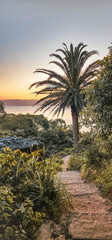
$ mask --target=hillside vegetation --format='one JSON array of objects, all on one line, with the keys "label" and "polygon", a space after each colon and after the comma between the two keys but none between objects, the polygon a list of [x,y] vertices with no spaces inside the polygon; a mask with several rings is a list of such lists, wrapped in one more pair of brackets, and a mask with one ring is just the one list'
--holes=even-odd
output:
[{"label": "hillside vegetation", "polygon": [[82,135],[78,144],[74,151],[74,152],[71,156],[69,163],[69,168],[72,169],[81,171],[81,176],[87,179],[87,181],[92,181],[100,187],[104,194],[110,196],[112,199],[112,47],[109,48],[109,53],[103,60],[99,62],[100,70],[98,77],[91,85],[88,89],[85,90],[85,97],[86,95],[85,102],[86,106],[85,111],[82,112],[82,117],[83,115],[82,122],[83,126],[89,127],[89,132]]},{"label": "hillside vegetation", "polygon": [[[57,172],[62,170],[61,165],[63,162],[62,157],[66,155],[71,154],[68,167],[71,170],[76,170],[80,171],[81,176],[89,182],[94,182],[102,191],[102,193],[112,199],[112,115],[112,47],[110,47],[108,55],[101,61],[97,62],[99,66],[99,71],[95,79],[89,83],[88,88],[84,84],[83,92],[80,91],[84,104],[83,110],[78,117],[80,120],[80,126],[84,126],[88,128],[88,131],[83,133],[78,134],[77,142],[73,150],[73,135],[71,126],[67,126],[65,122],[61,119],[52,120],[48,121],[43,115],[18,114],[18,115],[5,113],[3,104],[0,102],[0,137],[11,136],[29,138],[43,142],[43,149],[30,153],[32,154],[23,153],[19,150],[11,151],[8,146],[4,150],[4,152],[0,152],[0,234],[0,238],[6,240],[33,240],[36,232],[39,226],[48,219],[52,219],[58,223],[63,212],[65,212],[70,206],[70,198],[64,186],[57,177]],[[69,93],[66,98],[69,99]]]},{"label": "hillside vegetation", "polygon": [[48,157],[57,152],[61,151],[65,148],[70,148],[73,146],[72,127],[66,125],[65,121],[61,119],[57,119],[53,121],[51,119],[50,121],[42,115],[37,115],[25,114],[27,115],[21,114],[16,115],[14,114],[5,114],[1,116],[0,121],[0,137],[11,136],[27,138],[30,138],[41,141],[45,146],[45,153],[46,157]]}]

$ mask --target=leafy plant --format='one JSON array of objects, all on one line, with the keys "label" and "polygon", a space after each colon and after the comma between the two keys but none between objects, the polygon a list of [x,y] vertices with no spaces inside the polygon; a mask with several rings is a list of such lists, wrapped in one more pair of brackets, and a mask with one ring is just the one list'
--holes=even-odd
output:
[{"label": "leafy plant", "polygon": [[80,170],[82,165],[83,165],[84,162],[83,155],[81,154],[72,153],[69,159],[68,165],[68,169],[71,170],[78,170],[79,171]]},{"label": "leafy plant", "polygon": [[58,221],[62,213],[69,205],[69,197],[65,189],[64,185],[60,183],[59,179],[57,177],[57,172],[60,168],[59,163],[52,159],[42,159],[40,150],[30,153],[32,154],[23,153],[19,150],[11,151],[9,147],[6,147],[3,153],[0,154],[0,183],[1,187],[0,194],[1,198],[0,211],[1,234],[2,239],[9,240],[23,239],[24,240],[33,239],[34,234],[39,226],[43,223],[45,217],[53,219]]}]

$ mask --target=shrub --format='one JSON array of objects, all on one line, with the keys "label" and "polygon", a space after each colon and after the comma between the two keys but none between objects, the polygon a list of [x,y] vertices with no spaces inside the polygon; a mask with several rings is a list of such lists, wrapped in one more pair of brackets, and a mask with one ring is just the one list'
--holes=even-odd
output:
[{"label": "shrub", "polygon": [[93,167],[100,168],[103,162],[106,158],[106,154],[105,154],[99,150],[99,146],[94,143],[88,148],[88,149],[85,153],[85,157],[86,165]]},{"label": "shrub", "polygon": [[112,138],[110,135],[109,138],[105,140],[100,138],[95,138],[96,142],[97,143],[93,142],[91,146],[85,152],[84,162],[81,168],[81,174],[84,179],[85,177],[87,181],[91,181],[98,185],[102,191],[106,196],[112,196],[112,152],[111,150]]},{"label": "shrub", "polygon": [[112,198],[112,160],[111,158],[110,164],[106,164],[105,169],[102,169],[100,176],[98,174],[95,181],[96,184],[100,185],[102,190],[104,194],[104,195],[108,195],[110,198],[111,200]]},{"label": "shrub", "polygon": [[57,119],[53,121],[52,120],[48,121],[43,115],[19,114],[18,115],[12,114],[6,114],[0,117],[0,137],[11,136],[19,137],[32,138],[45,144],[46,152],[46,157],[50,157],[51,155],[63,150],[65,148],[73,147],[72,146],[73,142],[72,129],[70,129],[62,119]]},{"label": "shrub", "polygon": [[69,159],[68,165],[68,169],[71,170],[78,170],[79,171],[84,162],[83,155],[81,154],[72,153]]},{"label": "shrub", "polygon": [[76,147],[71,151],[72,153],[69,159],[68,165],[68,169],[71,170],[80,170],[81,166],[84,164],[85,160],[85,152],[87,149],[87,152],[92,143],[92,135],[91,137],[90,133],[82,133],[80,137],[80,140]]},{"label": "shrub", "polygon": [[59,163],[56,163],[52,158],[52,161],[49,159],[46,160],[41,158],[40,150],[35,151],[28,155],[27,153],[23,153],[19,150],[12,152],[7,146],[2,154],[0,154],[0,180],[1,190],[0,194],[1,198],[0,219],[2,234],[2,239],[8,240],[23,239],[23,240],[30,239],[34,239],[33,236],[37,229],[43,222],[45,217],[54,219],[54,220],[58,221],[61,214],[68,207],[69,203],[69,198],[67,193],[63,184],[60,183],[56,175],[59,168]]},{"label": "shrub", "polygon": [[112,146],[112,135],[110,135],[107,139],[103,139],[99,136],[95,135],[94,138],[91,135],[91,133],[85,133],[83,134],[82,134],[81,138],[77,146],[72,153],[69,160],[68,167],[71,170],[77,170],[81,172],[81,176],[85,179],[90,182],[94,182],[102,191],[106,196],[112,197],[112,150],[111,152]]},{"label": "shrub", "polygon": [[56,159],[57,158],[61,160],[57,160],[61,163],[59,164],[63,164],[63,159],[62,158],[68,155],[71,155],[72,151],[73,153],[73,148],[65,148],[61,151],[60,151],[54,155]]}]

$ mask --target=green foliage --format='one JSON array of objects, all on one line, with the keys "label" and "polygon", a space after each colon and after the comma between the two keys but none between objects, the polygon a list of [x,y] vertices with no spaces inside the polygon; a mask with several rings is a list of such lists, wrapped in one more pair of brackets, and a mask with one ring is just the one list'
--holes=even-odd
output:
[{"label": "green foliage", "polygon": [[90,133],[83,134],[77,147],[71,157],[69,163],[69,169],[77,169],[81,171],[82,177],[89,181],[95,182],[102,190],[105,195],[112,197],[112,138],[112,90],[111,92],[112,86],[112,47],[110,47],[108,55],[102,60],[98,62],[99,66],[99,71],[98,76],[96,80],[92,81],[91,86],[87,89],[85,89],[85,103],[86,107],[84,112],[82,112],[82,119],[81,121],[82,125],[88,127]]},{"label": "green foliage", "polygon": [[91,166],[95,166],[93,167],[100,168],[101,166],[103,161],[106,160],[106,154],[105,154],[99,150],[99,146],[93,142],[91,146],[89,148],[85,153],[85,157],[86,165]]},{"label": "green foliage", "polygon": [[[43,73],[47,75],[47,79],[42,81],[38,81],[32,84],[30,87],[36,86],[37,89],[38,87],[38,91],[36,91],[36,94],[42,94],[42,98],[38,100],[36,104],[40,104],[37,109],[38,110],[36,111],[45,109],[45,110],[49,109],[52,107],[54,108],[50,111],[54,111],[54,114],[59,114],[61,111],[63,115],[66,108],[70,107],[74,107],[78,115],[79,111],[83,108],[83,95],[81,91],[85,86],[89,85],[89,81],[95,76],[96,76],[98,65],[96,61],[91,64],[84,70],[83,69],[84,65],[88,58],[89,58],[93,55],[98,53],[94,50],[90,52],[84,50],[83,49],[88,46],[80,42],[77,47],[73,47],[73,44],[70,44],[70,48],[69,49],[65,43],[63,43],[63,49],[59,49],[55,50],[61,54],[51,54],[50,56],[57,58],[55,59],[57,60],[53,61],[50,62],[58,66],[63,72],[63,74],[61,75],[53,71],[45,69],[36,69],[35,73]],[[43,95],[44,94],[47,96],[43,97]],[[62,54],[63,56],[60,55]]]},{"label": "green foliage", "polygon": [[58,130],[53,129],[53,130],[50,129],[46,131],[42,131],[39,133],[39,137],[36,139],[39,140],[42,142],[44,142],[46,149],[46,155],[47,157],[51,156],[51,155],[63,150],[63,149],[69,147],[67,148],[72,147],[72,137],[70,136],[68,131],[65,131],[61,129],[62,130],[58,129]]},{"label": "green foliage", "polygon": [[91,118],[95,124],[95,129],[100,136],[102,135],[103,139],[105,136],[105,138],[109,136],[112,130],[112,85],[112,51],[110,47],[109,53],[103,60],[99,61],[100,70],[99,73],[97,80],[93,81],[93,83],[90,88],[89,87],[86,93],[87,111],[89,114],[88,122],[90,118]]},{"label": "green foliage", "polygon": [[37,227],[43,223],[44,214],[39,212],[34,212],[33,208],[34,206],[32,201],[28,199],[27,199],[22,202],[18,202],[17,196],[14,195],[8,187],[4,186],[0,188],[0,225],[1,239],[7,239],[5,240],[12,239],[28,239],[29,236],[31,240],[33,235],[37,229]]},{"label": "green foliage", "polygon": [[55,163],[55,168],[56,166],[57,171],[62,171],[62,166],[61,165],[63,164],[63,160],[61,154],[60,156],[60,152],[59,154],[57,153],[58,154],[54,154],[51,156],[52,157],[46,160],[48,161],[52,162],[51,161]]},{"label": "green foliage", "polygon": [[34,235],[38,227],[43,223],[45,216],[58,221],[63,211],[68,208],[69,202],[69,198],[67,193],[63,184],[61,184],[57,177],[57,172],[60,168],[60,163],[55,161],[54,159],[42,159],[40,154],[40,150],[35,151],[28,155],[27,153],[22,153],[20,150],[12,151],[7,147],[6,147],[3,153],[0,154],[0,183],[1,187],[0,194],[1,198],[0,203],[0,208],[1,238],[5,240],[17,239],[26,240],[30,239],[34,239]]},{"label": "green foliage", "polygon": [[79,129],[79,124],[78,120],[79,112],[83,110],[84,104],[84,95],[83,90],[89,86],[91,81],[96,75],[98,71],[98,65],[97,60],[84,68],[86,61],[93,55],[98,53],[94,50],[89,52],[85,50],[86,44],[85,46],[81,41],[75,48],[71,42],[69,49],[65,43],[63,43],[63,49],[57,49],[55,53],[49,56],[55,57],[55,61],[49,62],[56,65],[60,68],[63,73],[59,74],[53,70],[43,69],[36,69],[35,73],[41,73],[47,76],[46,80],[39,80],[31,85],[30,88],[35,86],[37,90],[35,91],[36,95],[40,95],[43,97],[36,102],[37,106],[36,112],[40,110],[47,110],[51,109],[51,112],[54,112],[54,115],[58,115],[62,112],[62,116],[67,108],[71,109],[72,118],[73,122],[73,133],[74,145],[77,145],[78,141]]},{"label": "green foliage", "polygon": [[6,114],[0,118],[0,137],[9,136],[23,137],[28,138],[26,137],[32,138],[38,141],[38,140],[42,142],[45,145],[46,157],[50,157],[51,155],[63,150],[64,148],[68,148],[72,147],[73,141],[72,133],[72,129],[68,126],[67,127],[65,121],[61,119],[57,119],[53,121],[52,120],[48,121],[43,115],[35,115],[25,114],[27,115],[20,114],[16,115],[12,114]]},{"label": "green foliage", "polygon": [[35,137],[37,136],[40,129],[47,130],[45,129],[49,128],[49,123],[47,119],[42,115],[37,115],[39,116],[29,114],[23,115],[25,114],[17,114],[19,115],[11,114],[7,114],[2,117],[1,116],[0,123],[1,129],[4,131],[8,130],[10,136],[25,137]]},{"label": "green foliage", "polygon": [[84,162],[85,156],[85,151],[89,149],[91,145],[93,140],[91,135],[92,134],[88,132],[86,133],[82,133],[80,137],[80,140],[76,147],[75,147],[73,151],[72,149],[72,153],[69,159],[68,165],[68,169],[71,170],[80,170],[80,169]]},{"label": "green foliage", "polygon": [[81,175],[83,179],[84,177],[87,181],[91,182],[94,182],[100,189],[104,195],[110,197],[111,200],[112,198],[112,160],[111,160],[107,163],[104,158],[104,160],[101,165],[100,163],[100,168],[98,168],[92,165],[89,165],[85,163],[84,162],[81,168]]},{"label": "green foliage", "polygon": [[94,138],[90,131],[89,133],[83,133],[79,142],[79,143],[72,153],[70,159],[69,158],[68,168],[71,170],[79,170],[81,173],[82,178],[83,178],[90,182],[93,182],[99,186],[103,193],[107,196],[112,197],[112,135],[110,135],[107,140],[107,138],[103,140],[102,137],[94,136]]},{"label": "green foliage", "polygon": [[0,116],[4,115],[5,113],[4,103],[1,101],[0,102]]},{"label": "green foliage", "polygon": [[101,188],[104,194],[109,196],[111,200],[112,198],[112,159],[111,159],[109,164],[106,164],[104,169],[103,167],[102,170],[100,173],[100,175],[97,173],[95,180],[95,183],[101,186]]},{"label": "green foliage", "polygon": [[78,154],[72,153],[69,160],[68,165],[68,169],[71,170],[78,170],[79,171],[83,163],[83,159],[82,155]]},{"label": "green foliage", "polygon": [[64,148],[64,149],[56,154],[54,155],[62,159],[64,157],[68,155],[72,155],[71,154],[73,150],[73,148]]}]

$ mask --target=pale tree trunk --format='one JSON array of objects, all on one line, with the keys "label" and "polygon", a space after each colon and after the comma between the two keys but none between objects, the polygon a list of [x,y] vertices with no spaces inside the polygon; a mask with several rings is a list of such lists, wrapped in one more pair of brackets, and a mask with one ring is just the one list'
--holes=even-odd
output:
[{"label": "pale tree trunk", "polygon": [[74,145],[75,147],[78,143],[79,139],[79,126],[78,119],[78,115],[75,109],[75,107],[71,107],[72,120],[73,130],[73,135]]}]

